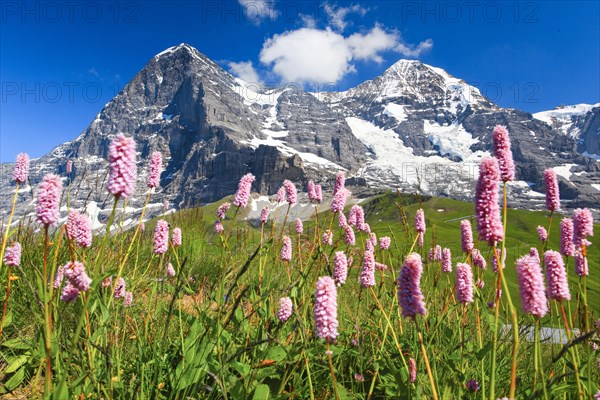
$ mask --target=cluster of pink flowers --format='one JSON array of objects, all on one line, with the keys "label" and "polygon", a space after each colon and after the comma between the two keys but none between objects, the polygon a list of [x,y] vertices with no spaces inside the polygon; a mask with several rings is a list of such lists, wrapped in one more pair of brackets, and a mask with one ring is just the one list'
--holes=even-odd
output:
[{"label": "cluster of pink flowers", "polygon": [[78,220],[80,213],[76,210],[71,210],[69,213],[67,218],[66,231],[68,239],[74,241],[77,235],[77,230]]},{"label": "cluster of pink flowers", "polygon": [[119,133],[109,146],[109,165],[110,169],[108,185],[109,192],[115,196],[127,198],[132,194],[134,189],[137,175],[136,158],[136,144],[133,138],[127,137]]},{"label": "cluster of pink flowers", "polygon": [[415,215],[415,220],[414,222],[415,230],[420,233],[425,233],[426,231],[426,226],[424,213],[423,209],[418,209]]},{"label": "cluster of pink flowers", "polygon": [[481,160],[479,177],[476,188],[475,199],[475,213],[479,235],[479,239],[487,241],[493,247],[497,242],[502,240],[504,236],[498,201],[499,197],[499,188],[498,184],[499,180],[499,174],[498,163],[496,159],[487,157]]},{"label": "cluster of pink flowers", "polygon": [[332,231],[328,229],[323,234],[322,240],[323,244],[332,245],[333,241],[333,233]]},{"label": "cluster of pink flowers", "polygon": [[160,255],[161,255],[167,252],[168,248],[169,230],[169,226],[167,222],[163,220],[159,220],[156,225],[154,235],[154,253]]},{"label": "cluster of pink flowers", "polygon": [[16,158],[16,161],[12,176],[14,181],[19,184],[26,183],[28,177],[29,167],[29,157],[27,153],[19,153]]},{"label": "cluster of pink flowers", "polygon": [[118,299],[120,298],[124,298],[126,293],[126,282],[124,278],[122,277],[118,277],[114,292],[114,298]]},{"label": "cluster of pink flowers", "polygon": [[516,263],[516,270],[518,278],[520,295],[522,307],[524,313],[530,313],[536,317],[541,318],[548,312],[546,294],[544,283],[539,261],[534,257],[527,255],[518,259]]},{"label": "cluster of pink flowers", "polygon": [[174,277],[176,273],[174,267],[171,263],[168,263],[166,268],[166,272],[167,276],[172,277]]},{"label": "cluster of pink flowers", "polygon": [[155,188],[159,186],[160,182],[160,176],[162,168],[162,155],[159,151],[152,152],[150,163],[148,176],[147,183],[147,188]]},{"label": "cluster of pink flowers", "polygon": [[388,269],[388,267],[387,265],[383,263],[375,262],[375,269],[379,271],[383,271]]},{"label": "cluster of pink flowers", "polygon": [[[70,262],[63,266],[60,279],[61,283],[63,274],[69,281],[63,290],[61,296],[61,300],[69,302],[70,301],[74,301],[78,296],[80,292],[87,291],[90,287],[92,281],[87,274],[85,270],[85,266],[81,262],[76,261]],[[57,287],[55,278],[55,287],[60,288],[60,282]]]},{"label": "cluster of pink flowers", "polygon": [[238,207],[242,207],[243,208],[247,206],[250,196],[252,184],[255,180],[255,176],[250,173],[248,173],[241,178],[238,185],[237,191],[234,197],[233,204]]},{"label": "cluster of pink flowers", "polygon": [[389,237],[381,237],[379,240],[379,246],[381,250],[387,250],[390,248],[391,242],[391,238]]},{"label": "cluster of pink flowers", "polygon": [[538,225],[537,228],[538,237],[541,242],[546,242],[548,238],[548,234],[545,228],[540,225]]},{"label": "cluster of pink flowers", "polygon": [[226,215],[226,212],[230,209],[231,205],[229,202],[225,202],[218,207],[216,214],[218,219],[222,220],[225,219]]},{"label": "cluster of pink flowers", "polygon": [[374,254],[366,250],[363,257],[363,265],[360,277],[362,287],[365,288],[372,287],[376,285],[374,272],[375,270],[375,261]]},{"label": "cluster of pink flowers", "polygon": [[473,280],[472,271],[470,265],[465,263],[457,263],[456,268],[456,273],[455,290],[458,301],[463,304],[470,303],[474,302],[473,295]]},{"label": "cluster of pink flowers", "polygon": [[42,183],[39,185],[38,194],[38,198],[36,206],[36,213],[38,222],[39,222],[46,226],[52,225],[56,223],[59,217],[59,205],[62,189],[62,183],[59,177],[53,174],[48,174],[44,176]]},{"label": "cluster of pink flowers", "polygon": [[358,205],[353,205],[350,210],[347,221],[350,226],[356,226],[357,230],[364,231],[365,229],[364,211],[362,207]]},{"label": "cluster of pink flowers", "polygon": [[481,252],[477,249],[473,249],[471,254],[473,262],[473,265],[480,268],[484,270],[487,268],[487,262],[485,258]]},{"label": "cluster of pink flowers", "polygon": [[333,195],[335,196],[339,191],[345,187],[345,173],[343,172],[338,172],[336,175],[333,191]]},{"label": "cluster of pink flowers", "polygon": [[346,244],[353,245],[354,245],[356,240],[355,238],[355,234],[353,229],[352,226],[348,225],[347,224],[344,228],[345,232],[345,240]]},{"label": "cluster of pink flowers", "polygon": [[589,275],[589,271],[587,257],[585,257],[581,251],[577,251],[575,255],[575,273],[579,276],[583,277]]},{"label": "cluster of pink flowers", "polygon": [[291,238],[287,236],[283,236],[282,241],[283,243],[280,255],[281,260],[289,262],[292,258],[292,243]]},{"label": "cluster of pink flowers", "polygon": [[442,272],[452,272],[452,267],[451,252],[449,248],[444,248],[442,252]]},{"label": "cluster of pink flowers", "polygon": [[586,208],[582,209],[576,209],[573,216],[574,233],[573,240],[577,251],[583,246],[589,245],[586,236],[593,236],[593,218],[592,214],[590,210]]},{"label": "cluster of pink flowers", "polygon": [[295,185],[290,181],[288,180],[284,180],[283,185],[285,189],[286,195],[286,199],[288,204],[293,206],[293,205],[297,204],[298,200],[297,195],[297,189]]},{"label": "cluster of pink flowers", "polygon": [[560,225],[560,251],[562,255],[571,257],[575,255],[575,247],[573,241],[574,228],[573,224],[573,220],[569,218],[562,218]]},{"label": "cluster of pink flowers", "polygon": [[217,220],[214,225],[215,231],[219,234],[223,233],[224,229],[224,227],[221,222],[220,220]]},{"label": "cluster of pink flowers", "polygon": [[426,315],[427,311],[425,307],[424,298],[420,286],[420,282],[423,270],[422,263],[420,255],[416,253],[412,253],[406,257],[404,264],[402,266],[399,277],[397,278],[398,294],[398,298],[402,311],[402,315],[406,317],[415,317],[417,314]]},{"label": "cluster of pink flowers", "polygon": [[21,260],[21,253],[22,251],[20,243],[14,242],[10,247],[6,248],[4,258],[4,262],[7,266],[12,267],[19,267]]},{"label": "cluster of pink flowers", "polygon": [[343,251],[337,251],[334,256],[334,281],[338,284],[343,284],[346,282],[348,271],[348,261],[346,256]]},{"label": "cluster of pink flowers", "polygon": [[544,255],[544,261],[546,268],[546,277],[548,288],[548,297],[558,301],[569,300],[571,299],[565,267],[561,254],[559,252],[548,250]]},{"label": "cluster of pink flowers", "polygon": [[286,193],[285,186],[284,188],[283,186],[279,188],[276,194],[276,201],[279,205],[279,203],[283,203],[286,199]]},{"label": "cluster of pink flowers", "polygon": [[472,251],[474,247],[473,240],[472,229],[471,224],[469,220],[461,220],[461,247],[463,252],[468,254]]},{"label": "cluster of pink flowers", "polygon": [[266,206],[261,210],[260,219],[260,223],[264,225],[265,224],[267,223],[270,210],[268,206]]},{"label": "cluster of pink flowers", "polygon": [[339,212],[338,215],[338,225],[340,228],[344,228],[347,224],[348,225],[347,219],[344,213],[343,212]]},{"label": "cluster of pink flowers", "polygon": [[279,308],[277,312],[277,317],[279,321],[284,322],[288,320],[292,314],[293,308],[293,304],[290,298],[288,297],[282,297],[279,301]]},{"label": "cluster of pink flowers", "polygon": [[303,228],[303,223],[301,219],[300,218],[296,218],[295,222],[296,226],[296,233],[298,234],[302,234],[304,229]]},{"label": "cluster of pink flowers", "polygon": [[89,218],[86,214],[80,214],[77,219],[77,227],[75,239],[75,243],[80,247],[87,248],[91,247],[92,243],[92,235],[91,222]]},{"label": "cluster of pink flowers", "polygon": [[337,191],[333,197],[331,208],[332,212],[336,213],[341,212],[339,213],[343,212],[345,206],[347,201],[347,197],[351,194],[350,193],[347,189],[342,187],[342,188]]},{"label": "cluster of pink flowers", "polygon": [[556,172],[551,169],[546,169],[544,172],[544,177],[546,189],[546,206],[548,210],[553,211],[560,209],[560,202],[559,187]]},{"label": "cluster of pink flowers", "polygon": [[318,338],[323,338],[329,341],[335,340],[338,335],[337,304],[337,289],[334,281],[330,276],[319,277],[316,284],[315,301],[314,313],[315,323],[315,333]]},{"label": "cluster of pink flowers", "polygon": [[409,380],[412,384],[413,383],[416,381],[417,376],[417,372],[416,363],[414,359],[415,358],[409,358],[408,362],[409,376]]},{"label": "cluster of pink flowers", "polygon": [[494,155],[498,161],[501,181],[505,182],[514,180],[515,176],[515,165],[514,165],[509,134],[506,127],[498,125],[493,129],[493,145]]},{"label": "cluster of pink flowers", "polygon": [[180,228],[178,227],[177,227],[173,229],[172,236],[172,243],[174,247],[178,247],[182,245],[182,232]]}]

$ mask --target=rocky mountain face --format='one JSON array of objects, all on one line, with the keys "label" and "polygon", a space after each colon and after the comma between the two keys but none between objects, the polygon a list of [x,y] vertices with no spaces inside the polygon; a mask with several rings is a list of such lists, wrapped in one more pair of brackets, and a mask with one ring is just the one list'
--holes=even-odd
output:
[{"label": "rocky mountain face", "polygon": [[[46,172],[54,172],[66,177],[65,166],[69,159],[74,161],[74,174],[64,179],[74,207],[96,210],[98,225],[105,220],[113,203],[106,191],[108,145],[117,132],[136,138],[139,160],[138,190],[121,214],[125,225],[140,211],[146,197],[146,166],[151,152],[161,150],[165,163],[159,192],[152,196],[148,217],[164,212],[163,202],[168,201],[177,209],[214,201],[234,192],[240,177],[250,171],[257,177],[254,190],[263,194],[273,194],[287,177],[303,187],[309,178],[328,186],[335,171],[345,170],[357,192],[370,188],[394,188],[465,199],[472,197],[479,159],[490,152],[492,128],[498,124],[506,125],[511,135],[519,182],[511,185],[513,205],[531,208],[543,203],[542,171],[551,167],[557,170],[566,207],[599,207],[600,186],[599,143],[600,106],[596,105],[585,112],[560,118],[542,113],[533,115],[514,109],[503,109],[492,103],[475,88],[437,68],[415,61],[400,60],[379,77],[344,92],[308,93],[294,85],[266,89],[237,79],[191,46],[183,44],[158,53],[100,112],[88,127],[75,140],[63,144],[31,163],[31,183],[35,186]],[[3,164],[1,185],[5,195],[14,190],[9,181],[12,165]],[[21,193],[20,214],[31,212],[33,191]],[[10,200],[8,195],[1,200],[1,211],[6,214]]]}]

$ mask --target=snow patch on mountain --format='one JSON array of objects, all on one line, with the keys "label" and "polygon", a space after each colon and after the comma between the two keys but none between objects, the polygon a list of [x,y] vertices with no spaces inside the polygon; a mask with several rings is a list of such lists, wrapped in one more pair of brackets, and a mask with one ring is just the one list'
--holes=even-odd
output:
[{"label": "snow patch on mountain", "polygon": [[571,180],[571,176],[573,175],[570,171],[572,167],[578,165],[576,164],[563,164],[565,165],[557,166],[552,168],[556,173],[558,175],[564,178],[568,181],[570,182]]},{"label": "snow patch on mountain", "polygon": [[469,148],[474,144],[479,143],[478,139],[472,137],[470,133],[466,131],[462,125],[456,122],[448,126],[444,126],[428,121],[424,121],[424,131],[433,145],[438,147],[439,151],[442,156],[447,155],[458,157],[463,160],[467,161],[480,158],[488,153],[480,151],[474,152]]},{"label": "snow patch on mountain", "polygon": [[570,130],[572,129],[575,117],[583,116],[589,112],[594,108],[600,106],[600,103],[592,104],[585,104],[581,104],[571,105],[557,108],[552,110],[544,111],[532,114],[534,118],[544,122],[553,127],[557,128],[564,134],[576,137],[579,132],[578,130]]},{"label": "snow patch on mountain", "polygon": [[396,104],[394,103],[389,103],[385,105],[383,113],[388,116],[394,118],[400,123],[407,120],[408,114],[406,113],[405,106]]}]

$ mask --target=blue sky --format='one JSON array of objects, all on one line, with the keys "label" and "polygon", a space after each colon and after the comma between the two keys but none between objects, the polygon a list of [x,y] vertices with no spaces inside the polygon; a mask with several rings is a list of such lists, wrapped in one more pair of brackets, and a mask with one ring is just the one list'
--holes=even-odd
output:
[{"label": "blue sky", "polygon": [[192,45],[227,69],[246,78],[265,82],[300,81],[314,86],[333,81],[336,88],[343,90],[376,76],[400,58],[416,58],[428,64],[443,68],[477,87],[492,100],[504,107],[513,107],[532,112],[550,109],[561,104],[595,103],[600,101],[600,7],[598,1],[464,1],[450,2],[396,1],[330,2],[267,0],[207,0],[203,1],[32,2],[2,1],[0,5],[0,162],[12,161],[18,152],[25,151],[38,158],[60,143],[74,139],[85,129],[104,105],[156,54],[168,47],[184,42]]}]

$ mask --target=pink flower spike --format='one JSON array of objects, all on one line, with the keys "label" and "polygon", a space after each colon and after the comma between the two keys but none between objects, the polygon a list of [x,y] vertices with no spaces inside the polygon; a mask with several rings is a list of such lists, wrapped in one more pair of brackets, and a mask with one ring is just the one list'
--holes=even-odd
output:
[{"label": "pink flower spike", "polygon": [[328,229],[323,234],[322,240],[323,244],[332,245],[333,239],[333,233],[332,231]]},{"label": "pink flower spike", "polygon": [[20,243],[14,242],[10,247],[6,248],[4,258],[4,262],[7,266],[12,267],[19,267],[21,260],[21,253],[22,251]]},{"label": "pink flower spike", "polygon": [[426,226],[424,213],[423,209],[418,209],[415,216],[415,220],[414,225],[415,223],[415,230],[420,233],[425,233],[426,229]]},{"label": "pink flower spike", "polygon": [[571,299],[565,267],[561,254],[558,252],[549,250],[544,253],[544,261],[546,268],[546,277],[548,288],[548,298],[559,301],[568,301]]},{"label": "pink flower spike", "polygon": [[39,186],[38,193],[38,198],[36,207],[37,221],[46,226],[54,225],[58,220],[59,216],[59,205],[62,189],[62,183],[59,177],[53,174],[47,174]]},{"label": "pink flower spike", "polygon": [[457,263],[456,268],[456,273],[455,290],[458,301],[463,304],[470,303],[474,302],[473,295],[473,280],[472,271],[470,265],[465,263]]},{"label": "pink flower spike", "polygon": [[361,273],[361,284],[363,288],[372,287],[376,285],[374,272],[375,270],[375,261],[373,253],[366,250],[363,257],[363,267]]},{"label": "pink flower spike", "polygon": [[80,291],[70,283],[67,283],[64,288],[62,292],[60,297],[61,301],[69,302],[73,302],[74,301],[78,298]]},{"label": "pink flower spike", "polygon": [[315,333],[317,337],[332,341],[336,339],[338,335],[337,304],[337,289],[334,280],[328,276],[323,276],[318,279],[316,285],[314,314],[315,322]]},{"label": "pink flower spike", "polygon": [[338,172],[336,175],[333,192],[333,196],[335,196],[339,191],[345,187],[345,173],[343,172]]},{"label": "pink flower spike", "polygon": [[556,172],[552,169],[546,169],[544,172],[544,177],[546,189],[546,206],[549,211],[555,211],[560,209],[560,202],[559,187]]},{"label": "pink flower spike", "polygon": [[283,203],[286,199],[286,190],[284,186],[283,186],[279,188],[276,195],[276,201],[279,205],[279,203]]},{"label": "pink flower spike", "polygon": [[109,164],[110,172],[109,174],[108,189],[110,193],[117,197],[121,197],[128,198],[134,191],[137,174],[136,159],[136,144],[133,138],[127,137],[119,133],[111,143],[109,149]]},{"label": "pink flower spike", "polygon": [[332,201],[331,208],[332,212],[334,213],[343,212],[347,201],[347,197],[351,194],[350,193],[346,188],[340,188],[335,194]]},{"label": "pink flower spike", "polygon": [[307,191],[309,199],[309,200],[314,201],[318,200],[317,199],[316,191],[314,182],[311,180],[309,180],[307,186]]},{"label": "pink flower spike", "polygon": [[388,266],[385,264],[377,262],[375,262],[375,269],[381,271],[383,271],[388,269]]},{"label": "pink flower spike", "polygon": [[277,312],[277,317],[279,321],[284,322],[288,320],[292,314],[293,310],[293,305],[292,300],[288,297],[282,297],[279,301],[279,308]]},{"label": "pink flower spike", "polygon": [[264,225],[265,224],[266,224],[268,220],[269,212],[270,211],[268,206],[266,206],[261,210],[260,219],[260,223]]},{"label": "pink flower spike", "polygon": [[444,248],[442,252],[442,272],[452,272],[452,267],[451,252],[449,248]]},{"label": "pink flower spike", "polygon": [[155,188],[159,186],[160,182],[160,177],[162,170],[162,155],[159,151],[152,152],[150,163],[148,176],[147,183],[148,188]]},{"label": "pink flower spike", "polygon": [[74,241],[77,236],[78,227],[79,219],[79,212],[76,210],[71,210],[68,215],[67,220],[66,230],[67,236],[69,240]]},{"label": "pink flower spike", "polygon": [[474,266],[478,267],[483,270],[487,269],[487,263],[485,258],[482,254],[478,249],[473,249],[471,254]]},{"label": "pink flower spike", "polygon": [[76,261],[72,262],[68,262],[63,268],[64,276],[69,280],[70,284],[80,291],[87,291],[90,287],[92,281],[87,274],[84,267],[83,263]]},{"label": "pink flower spike", "polygon": [[534,316],[540,318],[544,316],[548,311],[544,283],[539,261],[532,257],[527,255],[518,259],[516,263],[516,270],[519,284],[519,288],[522,307],[524,313],[530,313]]},{"label": "pink flower spike", "polygon": [[416,363],[414,359],[415,358],[409,358],[408,362],[409,376],[409,380],[412,384],[413,383],[416,381],[417,376]]},{"label": "pink flower spike", "polygon": [[177,227],[173,229],[172,236],[172,242],[173,246],[178,247],[182,245],[182,232],[180,228]]},{"label": "pink flower spike", "polygon": [[473,243],[473,237],[471,224],[469,220],[461,220],[461,246],[463,252],[468,254],[472,251],[474,246]]},{"label": "pink flower spike", "polygon": [[13,176],[12,174],[13,179],[16,183],[21,184],[26,183],[28,177],[29,167],[29,157],[27,153],[19,153],[16,158],[15,166],[13,172]]},{"label": "pink flower spike", "polygon": [[172,264],[170,263],[167,264],[166,272],[167,276],[172,277],[174,277],[176,273],[174,268]]},{"label": "pink flower spike", "polygon": [[354,245],[355,243],[355,234],[353,229],[352,226],[348,225],[344,227],[345,233],[345,240],[346,244],[350,245]]},{"label": "pink flower spike", "polygon": [[579,251],[577,251],[575,255],[575,273],[579,276],[581,277],[590,275],[589,274],[588,262],[587,257],[586,257]]},{"label": "pink flower spike", "polygon": [[348,271],[348,261],[346,256],[343,251],[337,251],[334,256],[334,281],[339,285],[343,284],[346,282]]},{"label": "pink flower spike", "polygon": [[296,204],[298,200],[297,195],[297,189],[296,187],[292,182],[288,180],[284,180],[283,185],[285,189],[286,193],[286,199],[288,204],[292,206]]},{"label": "pink flower spike", "polygon": [[217,218],[221,220],[225,219],[226,215],[226,212],[230,209],[231,205],[229,202],[225,202],[218,207],[217,212]]},{"label": "pink flower spike", "polygon": [[217,220],[214,225],[215,229],[215,231],[219,234],[223,233],[224,229],[223,225],[222,225],[221,221]]},{"label": "pink flower spike", "polygon": [[86,248],[91,247],[92,243],[92,235],[91,222],[89,218],[86,214],[80,214],[77,219],[77,231],[75,239],[76,244],[81,247]]},{"label": "pink flower spike", "polygon": [[233,204],[237,207],[243,208],[247,206],[250,196],[252,184],[255,180],[255,176],[250,173],[248,173],[241,178],[239,182],[237,191],[234,197]]},{"label": "pink flower spike", "polygon": [[417,244],[419,247],[423,247],[424,243],[424,233],[422,232],[418,232],[417,235]]},{"label": "pink flower spike", "polygon": [[536,227],[538,228],[537,229],[538,237],[541,242],[546,242],[548,238],[548,234],[545,228],[540,225]]},{"label": "pink flower spike", "polygon": [[321,203],[323,198],[321,185],[317,185],[319,184],[315,185],[315,192],[316,196],[315,201],[316,199],[317,203]]},{"label": "pink flower spike", "polygon": [[442,249],[440,245],[436,245],[433,257],[434,261],[441,261],[442,259]]},{"label": "pink flower spike", "polygon": [[577,250],[578,250],[587,243],[586,238],[588,236],[593,236],[593,218],[592,214],[590,210],[586,208],[582,209],[576,209],[573,216],[574,232],[574,238],[573,240]]},{"label": "pink flower spike", "polygon": [[509,134],[506,127],[498,125],[494,128],[493,135],[493,154],[498,161],[500,177],[503,182],[512,181],[515,177],[515,165],[514,165]]},{"label": "pink flower spike", "polygon": [[64,277],[64,267],[62,266],[58,266],[54,279],[53,284],[54,289],[59,289],[62,284]]},{"label": "pink flower spike", "polygon": [[475,201],[475,213],[479,235],[479,239],[487,241],[490,246],[494,246],[498,241],[502,241],[504,236],[498,201],[499,197],[499,176],[498,163],[496,159],[487,157],[482,159],[480,165],[480,173],[476,188]]},{"label": "pink flower spike", "polygon": [[571,257],[575,255],[575,247],[573,241],[574,228],[572,219],[566,218],[562,218],[560,225],[560,251],[562,255]]},{"label": "pink flower spike", "polygon": [[400,306],[402,310],[402,315],[406,317],[415,317],[417,314],[426,315],[427,311],[424,302],[424,297],[421,291],[420,284],[423,269],[420,255],[416,253],[412,253],[407,256],[397,279],[398,293],[398,298]]},{"label": "pink flower spike", "polygon": [[390,248],[391,242],[391,238],[389,237],[381,237],[379,240],[379,246],[381,250],[387,250]]},{"label": "pink flower spike", "polygon": [[292,257],[292,243],[291,238],[287,236],[282,236],[284,237],[282,239],[283,243],[280,255],[282,261],[287,261],[287,262],[291,261]]},{"label": "pink flower spike", "polygon": [[296,218],[296,222],[295,220],[296,226],[296,233],[298,234],[302,234],[303,232],[303,223],[301,219],[300,218]]},{"label": "pink flower spike", "polygon": [[72,172],[73,165],[73,161],[69,159],[67,162],[66,167],[66,171],[67,175],[70,175]]},{"label": "pink flower spike", "polygon": [[114,293],[114,298],[122,298],[125,296],[126,292],[126,283],[123,277],[118,277]]},{"label": "pink flower spike", "polygon": [[156,225],[154,235],[154,253],[160,255],[161,255],[167,252],[168,248],[169,230],[169,226],[167,222],[163,220],[159,220]]},{"label": "pink flower spike", "polygon": [[343,212],[339,212],[338,215],[338,225],[340,228],[344,228],[347,224],[347,220],[345,215]]},{"label": "pink flower spike", "polygon": [[534,258],[535,258],[539,263],[540,261],[539,253],[536,247],[531,247],[530,249],[530,253],[529,255]]},{"label": "pink flower spike", "polygon": [[124,305],[125,307],[129,307],[132,305],[133,299],[133,295],[131,291],[127,291],[125,294],[124,299]]}]

